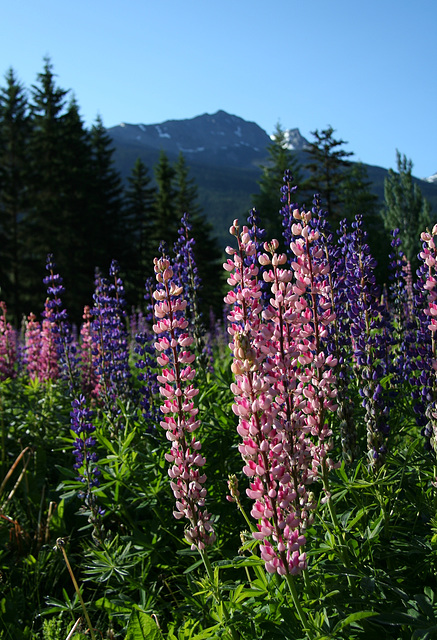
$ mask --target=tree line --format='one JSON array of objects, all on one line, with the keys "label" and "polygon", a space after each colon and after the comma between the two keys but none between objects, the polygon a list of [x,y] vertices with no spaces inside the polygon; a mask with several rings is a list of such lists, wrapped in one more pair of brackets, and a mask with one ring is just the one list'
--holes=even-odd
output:
[{"label": "tree line", "polygon": [[[118,260],[125,275],[127,301],[132,306],[141,305],[145,279],[153,274],[153,257],[158,253],[160,242],[164,239],[170,252],[177,237],[181,217],[186,211],[190,215],[196,246],[199,273],[205,285],[217,278],[217,265],[221,252],[212,235],[212,229],[197,204],[197,189],[182,155],[172,165],[163,151],[152,171],[138,158],[125,185],[114,166],[112,141],[99,115],[89,130],[84,125],[77,102],[71,92],[58,87],[50,58],[45,58],[43,69],[29,91],[19,82],[13,68],[6,73],[4,87],[0,88],[0,279],[0,297],[7,300],[9,310],[17,325],[30,310],[39,313],[44,294],[42,281],[47,253],[53,253],[66,285],[65,301],[74,319],[79,322],[84,304],[91,302],[96,267],[106,273],[113,258]],[[217,303],[212,286],[212,299],[208,290],[208,304]]]},{"label": "tree line", "polygon": [[325,129],[312,131],[313,139],[303,154],[305,161],[299,162],[296,154],[289,148],[286,133],[278,122],[268,150],[268,161],[262,168],[262,174],[259,181],[260,193],[253,196],[253,204],[262,214],[262,220],[267,230],[267,237],[281,237],[281,221],[278,215],[278,194],[285,170],[290,169],[298,189],[296,195],[297,203],[310,203],[315,192],[321,195],[323,208],[328,211],[328,218],[334,231],[342,218],[352,222],[356,214],[363,214],[373,257],[377,258],[379,265],[377,273],[382,283],[387,279],[387,274],[390,234],[393,229],[399,228],[403,251],[414,270],[418,265],[417,255],[421,247],[420,232],[431,224],[431,208],[412,176],[413,163],[398,151],[396,153],[397,171],[390,169],[384,183],[384,200],[382,204],[372,190],[365,165],[360,162],[350,162],[350,156],[355,155],[343,147],[348,143],[334,136],[335,131],[330,125]]},{"label": "tree line", "polygon": [[[66,285],[65,301],[74,321],[80,322],[83,305],[91,302],[96,267],[106,273],[113,258],[122,266],[128,305],[142,305],[145,279],[153,274],[153,260],[163,239],[170,253],[177,237],[182,215],[188,211],[192,223],[197,265],[208,299],[203,301],[204,314],[211,307],[219,314],[222,301],[222,273],[219,265],[222,252],[212,235],[212,228],[198,205],[196,183],[191,179],[183,154],[173,165],[163,151],[151,174],[141,159],[137,159],[125,184],[114,166],[112,141],[99,115],[90,129],[85,127],[74,94],[58,86],[50,59],[46,58],[34,85],[28,90],[19,82],[12,68],[5,75],[6,86],[0,88],[0,298],[5,299],[17,327],[24,313],[39,313],[44,294],[42,280],[47,253],[53,253]],[[289,149],[285,132],[278,123],[267,152],[268,156],[259,181],[259,193],[252,196],[252,203],[259,211],[267,238],[282,238],[279,195],[285,170],[291,170],[299,190],[296,196],[301,204],[310,204],[314,193],[319,193],[334,230],[343,217],[351,221],[357,213],[363,214],[372,252],[380,264],[379,275],[383,282],[387,273],[388,233],[398,226],[406,258],[415,266],[419,243],[419,231],[430,225],[430,208],[412,177],[412,162],[397,152],[397,172],[390,169],[385,184],[385,197],[382,205],[372,192],[365,165],[349,161],[352,153],[344,149],[345,141],[336,138],[332,127],[312,132],[313,140],[305,151],[305,162],[299,164],[297,155]],[[244,212],[236,212],[243,220],[248,213]]]}]

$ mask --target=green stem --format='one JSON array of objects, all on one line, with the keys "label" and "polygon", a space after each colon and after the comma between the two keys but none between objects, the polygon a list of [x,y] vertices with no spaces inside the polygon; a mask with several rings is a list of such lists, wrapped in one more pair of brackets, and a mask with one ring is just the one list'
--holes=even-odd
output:
[{"label": "green stem", "polygon": [[[214,593],[215,598],[218,604],[222,606],[223,613],[225,620],[227,624],[233,640],[239,640],[240,637],[238,633],[233,627],[229,625],[229,613],[227,609],[226,604],[222,599],[219,590],[214,588]],[[214,572],[212,567],[207,553],[205,549],[201,551],[199,548],[199,552],[205,567],[208,576],[213,586],[215,588],[214,577]]]},{"label": "green stem", "polygon": [[289,588],[293,601],[295,607],[302,624],[303,628],[306,633],[309,640],[311,640],[315,637],[309,627],[308,619],[300,603],[296,587],[294,581],[293,576],[289,573],[285,574],[285,578]]},{"label": "green stem", "polygon": [[81,593],[70,564],[64,547],[64,541],[62,538],[58,538],[56,542],[57,548],[61,550],[68,570],[74,586],[76,592],[80,601],[90,633],[92,640],[96,640],[96,638],[89,616],[86,606]]},{"label": "green stem", "polygon": [[322,468],[322,474],[323,488],[327,496],[327,503],[338,545],[338,551],[340,556],[347,571],[347,579],[352,595],[356,597],[357,593],[355,584],[351,576],[352,567],[349,556],[345,533],[340,526],[337,516],[334,503],[332,502],[329,485],[328,472],[325,461],[323,459]]}]

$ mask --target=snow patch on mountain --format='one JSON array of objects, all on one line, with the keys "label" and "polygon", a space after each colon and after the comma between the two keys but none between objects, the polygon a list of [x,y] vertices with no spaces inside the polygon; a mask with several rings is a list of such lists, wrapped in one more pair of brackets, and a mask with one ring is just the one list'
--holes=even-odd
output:
[{"label": "snow patch on mountain", "polygon": [[425,181],[431,183],[437,183],[437,173],[434,174],[428,177],[422,179]]}]

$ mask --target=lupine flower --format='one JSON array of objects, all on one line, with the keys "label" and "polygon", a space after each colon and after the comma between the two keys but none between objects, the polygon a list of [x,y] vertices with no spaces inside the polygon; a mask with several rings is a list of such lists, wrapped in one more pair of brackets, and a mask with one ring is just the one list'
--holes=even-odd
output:
[{"label": "lupine flower", "polygon": [[92,435],[95,431],[95,427],[92,422],[95,413],[86,406],[86,401],[85,396],[81,395],[72,401],[72,410],[70,413],[71,423],[71,428],[76,435],[73,453],[76,459],[74,466],[75,470],[80,472],[78,478],[82,482],[87,485],[87,489],[80,497],[88,499],[91,488],[98,485],[100,472],[95,466],[98,460],[97,454],[94,450],[96,443],[96,438]]},{"label": "lupine flower", "polygon": [[97,373],[97,358],[94,353],[93,344],[93,340],[92,317],[90,308],[87,304],[84,308],[83,321],[80,332],[81,341],[80,346],[81,390],[87,396],[98,397],[101,391],[99,377]]},{"label": "lupine flower", "polygon": [[424,276],[426,271],[426,277],[422,281],[422,286],[426,296],[427,307],[424,311],[428,323],[427,327],[430,333],[431,340],[430,349],[430,357],[428,361],[428,367],[423,369],[419,379],[425,383],[423,391],[427,394],[426,399],[428,402],[426,410],[426,417],[428,421],[424,429],[424,434],[436,454],[437,454],[437,411],[436,394],[437,386],[436,382],[437,368],[437,341],[436,337],[437,325],[437,252],[436,247],[437,225],[435,225],[431,232],[427,231],[421,234],[421,239],[423,243],[423,248],[419,255],[424,264]]},{"label": "lupine flower", "polygon": [[119,275],[119,264],[114,260],[111,265],[110,274],[112,281],[102,277],[100,273],[96,273],[96,289],[93,296],[94,300],[92,330],[94,344],[93,355],[96,359],[102,399],[106,409],[116,416],[118,412],[116,405],[117,398],[128,398],[129,392],[128,381],[131,375],[129,365],[129,352],[127,331],[125,321],[125,307],[123,283]]},{"label": "lupine flower", "polygon": [[371,466],[377,468],[383,463],[387,450],[387,440],[389,432],[388,414],[389,408],[381,380],[388,373],[389,367],[388,355],[390,342],[387,326],[387,314],[385,306],[380,304],[380,288],[376,283],[374,271],[377,262],[371,256],[369,247],[366,242],[366,233],[362,228],[362,215],[357,215],[352,225],[353,231],[348,237],[348,244],[346,256],[346,278],[345,282],[348,301],[348,311],[353,348],[356,364],[356,370],[360,379],[360,394],[362,398],[362,405],[365,410],[365,418],[367,430],[367,448]]},{"label": "lupine flower", "polygon": [[12,378],[16,376],[15,366],[17,358],[17,352],[16,335],[14,330],[6,318],[7,309],[5,301],[1,301],[0,304],[0,381],[6,380],[8,378]]},{"label": "lupine flower", "polygon": [[199,292],[202,286],[201,280],[199,275],[194,253],[195,240],[192,236],[192,226],[188,214],[184,213],[181,219],[181,226],[178,232],[178,239],[174,245],[174,276],[175,282],[183,287],[183,296],[187,303],[187,307],[185,311],[185,316],[190,324],[190,332],[194,339],[194,346],[197,353],[197,357],[203,370],[212,370],[212,351],[205,339],[205,329],[202,316],[199,307]]},{"label": "lupine flower", "polygon": [[163,369],[157,380],[161,383],[160,392],[164,399],[161,410],[164,415],[161,425],[165,430],[167,439],[171,442],[171,451],[164,456],[170,464],[169,475],[173,492],[176,499],[176,508],[173,513],[176,519],[185,518],[190,522],[184,533],[192,549],[204,550],[205,546],[213,544],[215,535],[211,522],[211,516],[205,509],[205,502],[207,491],[205,487],[206,475],[201,471],[206,461],[200,452],[202,443],[193,435],[200,425],[193,399],[199,393],[192,383],[196,371],[191,366],[196,356],[188,350],[193,343],[193,339],[186,331],[189,322],[183,317],[187,304],[182,297],[183,288],[174,282],[174,273],[168,259],[161,257],[154,260],[156,278],[158,285],[153,295],[156,301],[154,313],[156,320],[153,329],[158,338],[155,346],[159,354],[158,363]]},{"label": "lupine flower", "polygon": [[38,377],[40,352],[41,350],[41,324],[36,320],[36,316],[32,313],[30,313],[25,326],[24,343],[24,362],[30,379],[33,380]]},{"label": "lupine flower", "polygon": [[[229,315],[231,343],[234,359],[231,367],[236,379],[231,388],[236,398],[232,409],[239,419],[238,432],[243,439],[239,449],[245,463],[242,471],[251,479],[247,494],[255,501],[251,514],[257,521],[257,531],[253,536],[261,541],[260,550],[268,573],[297,574],[306,568],[306,555],[302,549],[306,542],[305,531],[311,520],[315,502],[313,494],[307,490],[308,485],[333,463],[327,457],[331,432],[325,423],[324,416],[326,410],[335,408],[333,400],[335,393],[332,367],[336,364],[333,358],[326,359],[320,348],[320,340],[333,316],[330,306],[327,286],[321,277],[325,268],[320,262],[321,254],[311,251],[310,244],[317,239],[317,234],[308,230],[309,213],[304,221],[293,223],[293,233],[297,236],[291,246],[295,259],[290,270],[286,268],[287,255],[275,253],[280,243],[276,240],[264,245],[265,252],[257,259],[264,268],[264,280],[270,284],[271,294],[269,306],[263,310],[258,266],[251,259],[257,250],[246,226],[240,231],[236,220],[231,228],[231,234],[237,237],[238,249],[227,248],[227,253],[232,256],[223,266],[229,274],[228,283],[232,288],[224,300],[232,307]],[[316,309],[323,306],[323,312],[318,316]],[[301,214],[295,210],[294,217],[302,219]],[[314,307],[306,298],[308,291]]]},{"label": "lupine flower", "polygon": [[137,377],[141,384],[140,390],[141,396],[141,406],[143,411],[143,415],[149,426],[149,429],[154,429],[160,418],[160,413],[159,408],[155,402],[155,398],[159,392],[159,387],[156,370],[157,366],[156,357],[156,351],[154,345],[154,335],[148,327],[153,325],[153,282],[152,278],[147,278],[145,285],[146,292],[144,296],[146,303],[146,313],[141,331],[135,335],[135,352],[139,357],[135,362],[135,367],[140,370]]},{"label": "lupine flower", "polygon": [[59,362],[59,369],[64,379],[68,380],[71,389],[73,392],[77,384],[76,371],[76,366],[78,362],[77,353],[77,349],[66,309],[63,307],[61,297],[65,290],[61,276],[55,272],[56,265],[53,258],[53,254],[48,254],[47,258],[46,269],[50,274],[42,280],[47,286],[47,292],[48,296],[46,301],[45,310],[43,314],[50,322],[50,327],[53,333]]},{"label": "lupine flower", "polygon": [[101,473],[97,465],[98,455],[95,449],[97,441],[94,435],[95,429],[93,422],[94,412],[87,407],[84,395],[80,395],[71,402],[72,410],[70,414],[70,426],[75,435],[73,453],[75,457],[75,463],[73,467],[78,473],[77,479],[83,484],[83,489],[79,491],[78,496],[89,510],[89,521],[93,526],[93,536],[97,541],[101,541],[102,528],[101,520],[104,510],[98,506],[93,489],[99,486],[99,480]]},{"label": "lupine flower", "polygon": [[41,330],[40,355],[38,361],[37,373],[39,381],[56,380],[59,378],[58,353],[53,327],[53,323],[51,317],[52,311],[46,303],[45,310],[43,313],[43,317]]},{"label": "lupine flower", "polygon": [[293,198],[297,190],[297,185],[293,185],[294,180],[290,170],[285,170],[283,178],[283,185],[281,188],[281,201],[283,206],[280,211],[282,218],[282,222],[283,230],[282,234],[284,238],[286,250],[288,255],[291,256],[290,251],[290,246],[293,238],[292,227],[295,222],[293,215],[293,211],[297,209],[297,205],[294,203]]}]

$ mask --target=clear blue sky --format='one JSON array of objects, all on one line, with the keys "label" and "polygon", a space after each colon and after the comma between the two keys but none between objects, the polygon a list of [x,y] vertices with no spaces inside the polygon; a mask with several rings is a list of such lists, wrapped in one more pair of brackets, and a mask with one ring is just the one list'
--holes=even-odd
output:
[{"label": "clear blue sky", "polygon": [[4,87],[4,74],[12,65],[22,83],[29,88],[42,68],[44,55],[50,55],[60,87],[73,90],[87,126],[100,114],[107,128],[122,122],[151,124],[170,119],[189,118],[221,109],[257,123],[270,134],[279,120],[284,128],[298,128],[308,139],[312,130],[332,125],[338,138],[346,139],[357,160],[394,169],[396,148],[413,160],[415,176],[424,177],[437,172],[437,0],[174,0],[3,0],[1,4],[0,71]]}]

